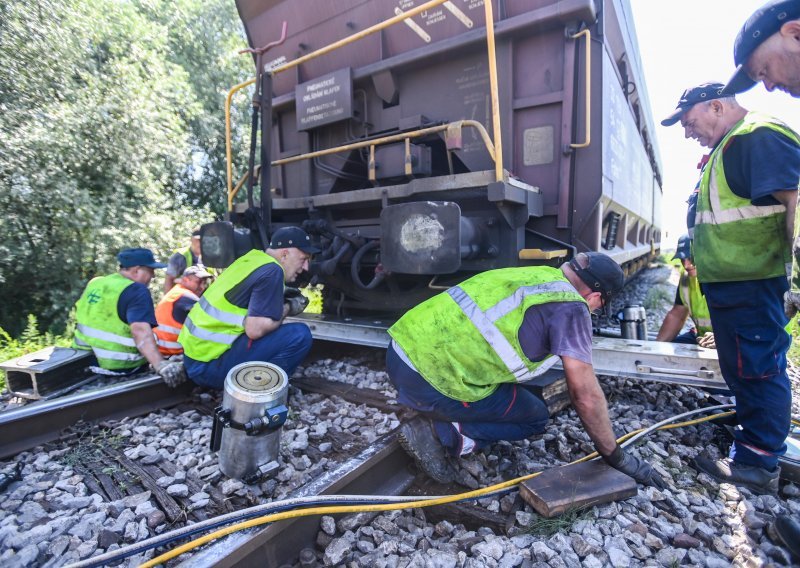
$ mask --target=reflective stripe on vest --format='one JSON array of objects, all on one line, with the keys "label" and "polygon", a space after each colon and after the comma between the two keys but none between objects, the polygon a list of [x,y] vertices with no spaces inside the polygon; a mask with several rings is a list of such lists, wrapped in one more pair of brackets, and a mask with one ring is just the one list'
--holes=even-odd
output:
[{"label": "reflective stripe on vest", "polygon": [[175,319],[173,313],[176,302],[183,298],[196,302],[200,299],[195,293],[180,284],[176,284],[162,299],[156,307],[155,314],[158,325],[154,330],[157,344],[162,355],[174,355],[183,353],[183,349],[178,340],[179,334],[183,324]]},{"label": "reflective stripe on vest", "polygon": [[258,269],[268,264],[275,263],[282,269],[276,260],[261,250],[251,250],[231,264],[209,287],[201,298],[191,309],[178,338],[186,356],[197,361],[208,362],[216,359],[226,352],[230,347],[244,332],[244,324],[248,309],[234,305],[227,300],[226,295]]},{"label": "reflective stripe on vest", "polygon": [[690,277],[682,267],[679,285],[679,290],[681,299],[689,311],[690,318],[692,319],[698,335],[703,335],[707,332],[711,332],[712,328],[708,306],[696,277]]},{"label": "reflective stripe on vest", "polygon": [[469,295],[458,286],[450,288],[447,292],[466,315],[492,348],[518,382],[529,380],[543,373],[555,364],[557,360],[553,355],[541,362],[540,366],[533,372],[529,371],[528,367],[499,329],[495,326],[494,322],[519,307],[526,296],[554,292],[567,292],[575,290],[568,282],[552,282],[534,286],[528,286],[517,289],[512,296],[506,298],[485,312],[478,307]]},{"label": "reflective stripe on vest", "polygon": [[77,347],[82,348],[90,347],[102,368],[110,370],[121,370],[132,369],[144,364],[146,360],[137,348],[129,325],[118,317],[117,309],[120,296],[134,282],[120,274],[116,273],[107,276],[95,278],[89,283],[76,304],[76,318],[77,322],[73,344]]},{"label": "reflective stripe on vest", "polygon": [[528,380],[542,373],[558,361],[551,353],[538,362],[528,359],[519,340],[519,331],[528,308],[535,305],[557,302],[586,302],[568,282],[559,269],[545,267],[517,267],[488,271],[471,277],[458,286],[425,301],[409,311],[388,330],[391,337],[419,373],[432,387],[449,398],[466,402],[476,402],[492,394],[500,384]]},{"label": "reflective stripe on vest", "polygon": [[[729,131],[716,146],[702,174],[695,218],[694,237],[695,262],[699,281],[704,283],[755,280],[765,279],[785,275],[785,264],[791,261],[791,249],[786,234],[786,208],[781,204],[762,206],[753,205],[750,200],[736,195],[728,185],[724,167],[724,150],[736,136],[746,135],[759,128],[767,128],[781,134],[800,146],[800,138],[787,126],[776,119],[750,112]],[[775,191],[797,189],[791,188],[775,188]]]}]

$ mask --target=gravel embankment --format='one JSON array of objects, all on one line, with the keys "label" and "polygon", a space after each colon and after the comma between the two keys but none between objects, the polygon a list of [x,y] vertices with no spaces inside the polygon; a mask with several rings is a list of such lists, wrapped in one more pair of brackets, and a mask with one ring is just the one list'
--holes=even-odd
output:
[{"label": "gravel embankment", "polygon": [[[704,424],[653,433],[631,452],[650,461],[668,482],[668,490],[641,487],[636,497],[576,513],[556,532],[526,505],[516,512],[508,535],[483,528],[475,532],[446,521],[428,523],[425,509],[384,513],[360,525],[322,516],[318,541],[319,564],[361,567],[405,567],[658,566],[749,566],[790,565],[789,554],[770,537],[770,525],[777,514],[800,514],[800,487],[784,482],[778,496],[757,496],[729,485],[720,485],[689,467],[690,460],[702,450],[720,457],[726,447],[720,427]],[[219,494],[253,504],[278,499],[334,467],[346,453],[363,448],[398,425],[397,415],[316,394],[305,394],[292,387],[289,402],[292,412],[282,434],[279,472],[274,478],[253,486],[225,478],[218,472],[216,455],[207,450],[212,418],[195,410],[168,410],[138,418],[106,423],[105,428],[64,446],[41,447],[0,464],[0,472],[10,471],[16,462],[23,462],[23,478],[0,495],[0,566],[62,566],[172,529],[149,490],[112,501],[92,492],[80,466],[89,466],[99,443],[111,444],[135,463],[172,472],[157,480],[189,513],[215,515],[214,496]],[[487,450],[460,461],[462,483],[469,488],[483,487],[571,461],[593,450],[573,408],[554,415],[544,435],[519,442],[499,442]],[[710,403],[704,392],[688,387],[600,377],[617,435]],[[309,362],[298,374],[317,375],[395,395],[383,369],[382,354],[372,351],[362,356]],[[649,328],[656,330],[675,297],[669,269],[657,266],[632,281],[616,304],[643,303],[654,286],[663,287],[665,301],[648,305]],[[487,510],[512,514],[516,492],[501,497],[489,496],[477,502]],[[132,567],[153,556],[149,553],[126,560],[123,565]],[[211,407],[218,398],[203,392],[197,400]]]}]

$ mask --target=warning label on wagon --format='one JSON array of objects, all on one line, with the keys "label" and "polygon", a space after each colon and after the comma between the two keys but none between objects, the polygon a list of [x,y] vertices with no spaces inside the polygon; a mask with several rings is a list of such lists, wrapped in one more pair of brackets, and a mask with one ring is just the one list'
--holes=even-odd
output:
[{"label": "warning label on wagon", "polygon": [[352,77],[351,68],[346,68],[322,76],[297,86],[295,91],[297,115],[297,129],[301,131],[308,130],[324,125],[346,119],[351,118],[353,114],[352,103]]}]

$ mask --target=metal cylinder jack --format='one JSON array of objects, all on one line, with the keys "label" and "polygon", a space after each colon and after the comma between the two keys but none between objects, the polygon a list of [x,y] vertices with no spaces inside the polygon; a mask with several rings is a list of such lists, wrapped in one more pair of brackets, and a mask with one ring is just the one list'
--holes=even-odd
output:
[{"label": "metal cylinder jack", "polygon": [[621,337],[625,339],[629,339],[648,340],[646,312],[644,307],[637,305],[627,305],[616,315],[620,322],[621,330]]},{"label": "metal cylinder jack", "polygon": [[279,366],[267,362],[253,361],[240,364],[232,368],[225,379],[222,405],[216,408],[210,444],[211,451],[217,451],[220,471],[228,477],[240,479],[248,483],[254,483],[275,472],[279,466],[278,462],[280,441],[280,429],[287,419],[288,376]]}]

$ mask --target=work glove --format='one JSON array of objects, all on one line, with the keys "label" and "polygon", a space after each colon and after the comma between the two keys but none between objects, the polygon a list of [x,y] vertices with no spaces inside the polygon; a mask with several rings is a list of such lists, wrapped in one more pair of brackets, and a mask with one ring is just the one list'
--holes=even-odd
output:
[{"label": "work glove", "polygon": [[668,488],[663,478],[655,471],[649,463],[634,456],[624,451],[621,446],[617,445],[616,449],[608,456],[603,456],[604,461],[621,472],[631,477],[641,484],[653,486],[660,489]]},{"label": "work glove", "polygon": [[288,311],[287,316],[293,316],[302,313],[306,308],[309,302],[308,298],[303,295],[299,289],[290,287],[284,289],[284,301],[288,306]]},{"label": "work glove", "polygon": [[156,366],[156,371],[162,378],[169,387],[174,388],[184,382],[187,378],[183,364],[179,362],[175,361],[164,360]]},{"label": "work glove", "polygon": [[790,319],[794,317],[797,313],[800,308],[800,291],[793,291],[791,290],[784,293],[784,311],[786,316]]},{"label": "work glove", "polygon": [[713,332],[707,332],[702,336],[698,336],[697,341],[698,345],[704,348],[712,349],[716,349],[715,341]]}]

